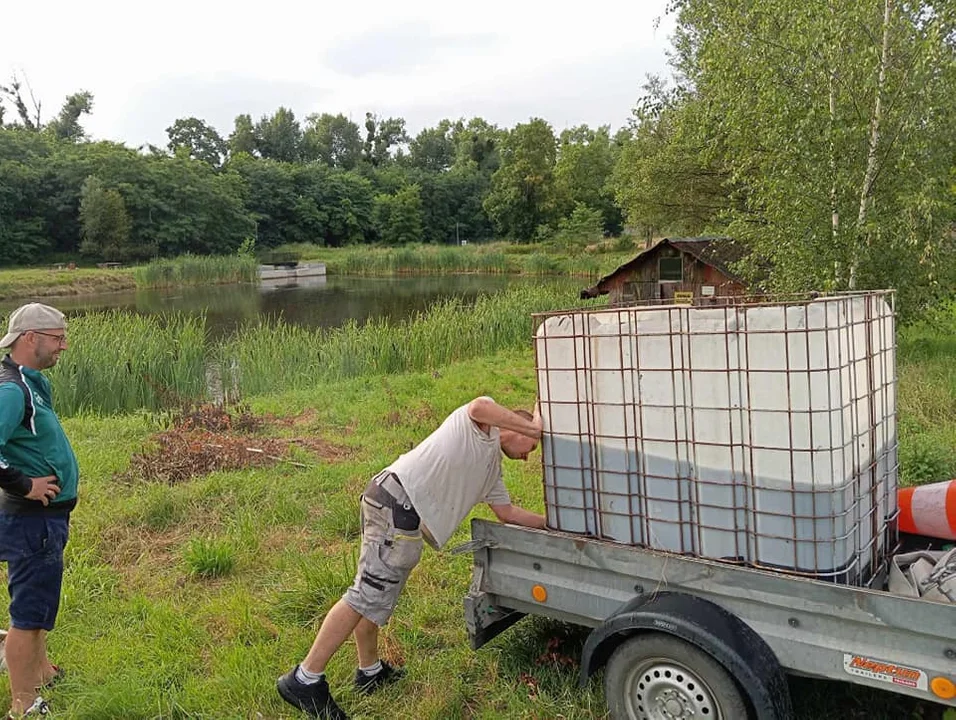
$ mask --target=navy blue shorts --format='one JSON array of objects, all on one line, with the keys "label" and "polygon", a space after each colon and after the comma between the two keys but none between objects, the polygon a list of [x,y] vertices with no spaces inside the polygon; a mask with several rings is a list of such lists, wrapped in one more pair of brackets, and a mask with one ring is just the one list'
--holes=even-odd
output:
[{"label": "navy blue shorts", "polygon": [[69,535],[69,514],[49,515],[45,514],[25,515],[10,514],[0,511],[0,560],[8,563],[8,587],[10,598],[9,610],[11,626],[21,630],[52,630],[58,613],[63,575],[63,552]]}]

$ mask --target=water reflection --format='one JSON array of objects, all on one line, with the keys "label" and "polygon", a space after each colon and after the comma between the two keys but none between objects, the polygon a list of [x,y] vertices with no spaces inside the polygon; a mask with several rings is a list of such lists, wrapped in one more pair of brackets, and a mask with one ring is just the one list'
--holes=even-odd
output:
[{"label": "water reflection", "polygon": [[39,301],[54,305],[69,315],[109,309],[117,309],[146,314],[181,312],[197,314],[205,313],[211,334],[215,337],[226,335],[245,323],[282,317],[288,322],[309,327],[330,327],[342,325],[351,318],[361,323],[370,318],[402,319],[424,310],[437,301],[452,297],[471,300],[481,293],[494,293],[519,284],[565,284],[568,288],[569,304],[574,300],[582,280],[485,275],[445,275],[390,278],[319,277],[299,278],[291,285],[288,280],[267,281],[259,285],[228,285],[154,290],[52,298],[24,298],[0,301],[0,315],[5,315],[24,302]]}]

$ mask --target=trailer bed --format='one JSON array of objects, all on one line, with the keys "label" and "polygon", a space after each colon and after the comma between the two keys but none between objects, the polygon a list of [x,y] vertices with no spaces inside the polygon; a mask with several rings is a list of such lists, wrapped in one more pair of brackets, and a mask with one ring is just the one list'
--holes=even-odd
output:
[{"label": "trailer bed", "polygon": [[956,698],[940,697],[931,690],[934,678],[956,679],[956,606],[729,564],[645,549],[557,531],[529,529],[474,519],[469,549],[474,553],[474,577],[465,602],[466,622],[473,647],[479,647],[526,614],[541,615],[589,627],[599,627],[621,607],[637,596],[664,591],[685,593],[709,600],[740,618],[764,639],[788,673],[866,685],[956,707]]}]

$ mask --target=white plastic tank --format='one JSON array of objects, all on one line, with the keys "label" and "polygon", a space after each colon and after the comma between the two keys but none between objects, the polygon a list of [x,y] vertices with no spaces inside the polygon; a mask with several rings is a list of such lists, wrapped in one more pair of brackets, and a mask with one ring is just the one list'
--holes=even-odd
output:
[{"label": "white plastic tank", "polygon": [[794,571],[852,584],[864,583],[887,549],[896,512],[895,338],[892,309],[884,292],[827,297],[805,302],[704,307],[670,306],[642,307],[543,315],[535,339],[539,393],[544,423],[543,461],[546,508],[550,527],[631,544]]}]

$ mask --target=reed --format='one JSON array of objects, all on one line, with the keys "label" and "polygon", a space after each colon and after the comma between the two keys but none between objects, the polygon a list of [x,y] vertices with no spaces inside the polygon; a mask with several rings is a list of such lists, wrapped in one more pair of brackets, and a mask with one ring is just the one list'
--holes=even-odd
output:
[{"label": "reed", "polygon": [[164,287],[186,285],[217,284],[258,281],[258,264],[254,257],[233,255],[225,256],[201,256],[188,254],[172,259],[158,259],[135,269],[134,276],[138,287]]},{"label": "reed", "polygon": [[503,349],[525,347],[530,344],[532,328],[530,313],[558,308],[570,304],[567,289],[553,286],[518,287],[495,295],[482,295],[472,304],[455,299],[442,302],[406,321],[395,323],[380,318],[361,324],[351,322],[336,329],[310,330],[280,322],[273,324],[258,323],[244,328],[219,348],[219,364],[238,368],[238,384],[244,397],[290,389],[309,389],[318,382],[364,375],[378,375],[432,369],[463,359],[493,353]]},{"label": "reed", "polygon": [[109,414],[128,412],[142,408],[158,409],[172,405],[185,398],[204,398],[206,390],[205,368],[208,348],[205,319],[178,314],[168,316],[138,315],[117,311],[81,315],[69,321],[69,348],[63,352],[57,365],[49,371],[58,413],[66,416],[86,412]]}]

